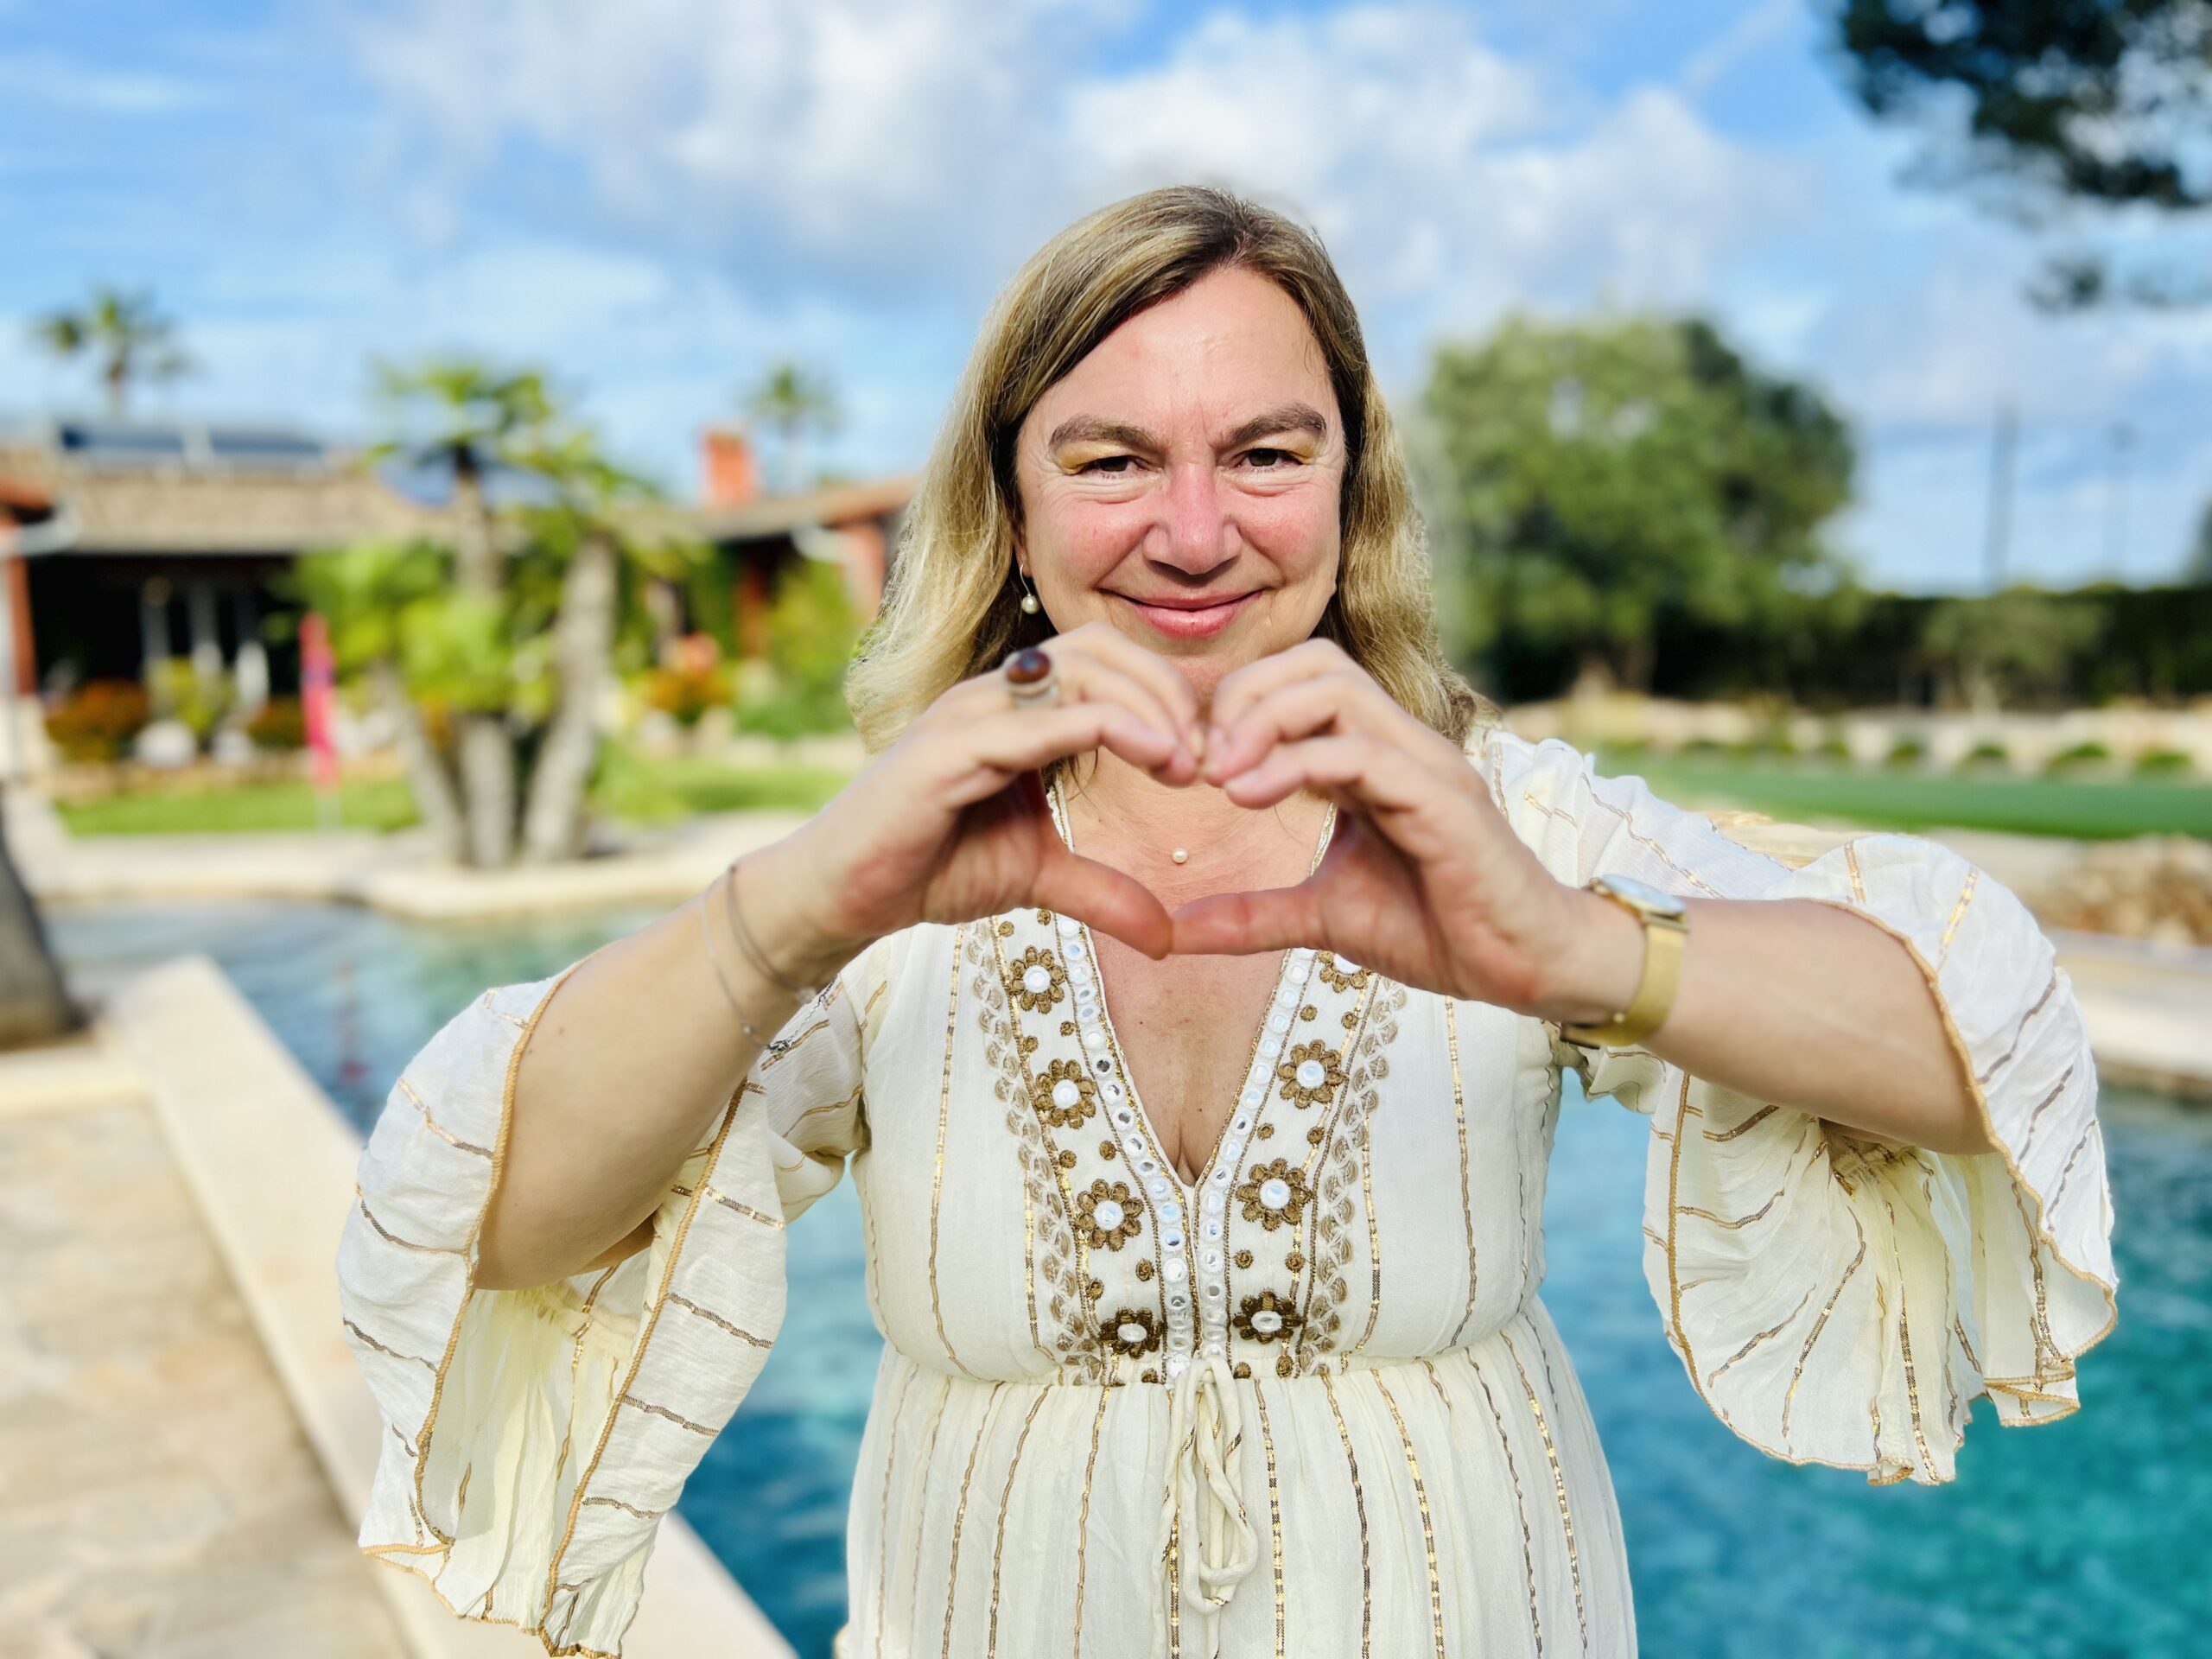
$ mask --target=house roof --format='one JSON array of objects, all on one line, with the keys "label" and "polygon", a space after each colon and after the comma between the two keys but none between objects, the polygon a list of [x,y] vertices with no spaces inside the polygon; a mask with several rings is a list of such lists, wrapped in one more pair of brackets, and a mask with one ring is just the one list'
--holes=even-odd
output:
[{"label": "house roof", "polygon": [[334,451],[304,442],[269,449],[248,460],[206,449],[176,451],[152,443],[139,450],[72,445],[50,439],[0,443],[0,474],[68,512],[74,531],[68,551],[76,554],[188,553],[204,555],[283,553],[367,538],[435,532],[445,515],[404,498]]},{"label": "house roof", "polygon": [[918,479],[912,474],[866,482],[833,486],[794,495],[764,497],[736,505],[688,508],[697,534],[714,542],[743,541],[785,535],[807,525],[833,527],[891,515],[904,508],[912,497]]}]

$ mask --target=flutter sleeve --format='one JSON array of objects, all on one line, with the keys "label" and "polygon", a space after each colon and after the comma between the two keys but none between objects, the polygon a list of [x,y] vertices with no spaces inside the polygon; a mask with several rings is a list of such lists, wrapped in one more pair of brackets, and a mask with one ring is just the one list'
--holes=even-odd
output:
[{"label": "flutter sleeve", "polygon": [[459,1616],[521,1626],[556,1654],[616,1655],[637,1608],[660,1518],[757,1376],[783,1319],[785,1225],[837,1183],[849,1154],[866,1145],[861,1010],[878,955],[871,950],[791,1017],[672,1178],[653,1216],[653,1243],[611,1268],[529,1288],[491,1289],[475,1284],[480,1230],[505,1160],[519,1058],[562,976],[491,989],[452,1020],[403,1070],[365,1146],[336,1262],[342,1325],[385,1422],[385,1440],[358,1542],[369,1554],[419,1573]]},{"label": "flutter sleeve", "polygon": [[2015,895],[1960,856],[1924,838],[1870,834],[1794,868],[1738,844],[1703,817],[1668,805],[1635,777],[1605,778],[1565,743],[1528,744],[1499,735],[1480,760],[1502,807],[1562,881],[1619,872],[1687,897],[1821,901],[1863,916],[1901,942],[1928,981],[1965,1079],[1998,1151],[1961,1155],[1864,1136],[1808,1112],[1719,1089],[1641,1051],[1558,1046],[1593,1096],[1607,1096],[1652,1118],[1643,1202],[1644,1271],[1669,1338],[1701,1396],[1733,1433],[1777,1458],[1863,1470],[1872,1484],[1950,1481],[1974,1400],[1987,1394],[2005,1425],[2050,1422],[2079,1408],[2075,1361],[2114,1326],[2118,1282],[2094,1066],[2075,997],[2050,942]]}]

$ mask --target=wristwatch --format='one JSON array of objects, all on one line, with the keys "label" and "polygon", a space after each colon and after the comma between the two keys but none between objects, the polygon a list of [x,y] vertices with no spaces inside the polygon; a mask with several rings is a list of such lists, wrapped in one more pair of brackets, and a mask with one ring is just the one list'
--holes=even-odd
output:
[{"label": "wristwatch", "polygon": [[1628,1006],[1600,1025],[1561,1027],[1563,1034],[1573,1042],[1611,1047],[1628,1046],[1641,1042],[1664,1021],[1675,1000],[1687,943],[1688,913],[1681,899],[1635,879],[1619,875],[1601,875],[1589,883],[1587,888],[1622,906],[1643,921],[1645,944],[1640,982]]}]

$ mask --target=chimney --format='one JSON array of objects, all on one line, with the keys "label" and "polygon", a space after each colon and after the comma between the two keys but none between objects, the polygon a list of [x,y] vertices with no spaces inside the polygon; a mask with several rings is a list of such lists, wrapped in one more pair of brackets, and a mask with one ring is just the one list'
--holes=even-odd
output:
[{"label": "chimney", "polygon": [[751,440],[744,431],[732,429],[709,428],[702,433],[702,504],[712,508],[741,505],[758,499],[760,493],[758,470]]}]

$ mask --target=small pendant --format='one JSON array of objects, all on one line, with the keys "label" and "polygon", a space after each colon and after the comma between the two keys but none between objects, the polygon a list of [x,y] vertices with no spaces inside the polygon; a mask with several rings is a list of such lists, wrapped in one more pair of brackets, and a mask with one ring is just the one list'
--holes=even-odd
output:
[{"label": "small pendant", "polygon": [[1185,864],[1189,855],[1186,849],[1177,848],[1173,850],[1171,855],[1173,861],[1179,866]]}]

